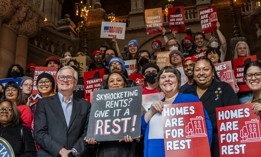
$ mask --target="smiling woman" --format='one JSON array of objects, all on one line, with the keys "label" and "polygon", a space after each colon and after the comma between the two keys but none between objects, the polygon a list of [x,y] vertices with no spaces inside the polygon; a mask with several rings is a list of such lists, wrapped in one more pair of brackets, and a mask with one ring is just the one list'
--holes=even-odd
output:
[{"label": "smiling woman", "polygon": [[5,98],[13,102],[17,107],[20,110],[21,114],[21,118],[23,121],[24,125],[30,128],[31,128],[32,125],[33,115],[31,112],[29,107],[24,104],[26,103],[22,94],[22,90],[21,89],[18,85],[17,83],[11,81],[6,84],[4,94],[5,92]]},{"label": "smiling woman", "polygon": [[13,149],[16,157],[20,157],[24,156],[29,157],[35,157],[36,155],[36,150],[33,137],[31,132],[30,129],[21,125],[20,114],[20,113],[16,106],[12,101],[8,100],[4,100],[0,101],[0,131],[1,137],[2,137],[9,142]]},{"label": "smiling woman", "polygon": [[261,116],[261,62],[259,61],[255,61],[257,62],[252,62],[246,65],[244,71],[244,73],[246,81],[247,86],[253,91],[253,95],[252,99],[251,99],[246,103],[254,103],[253,109],[256,114]]},{"label": "smiling woman", "polygon": [[54,95],[55,83],[53,76],[47,73],[43,73],[41,74],[37,77],[37,81],[36,82],[37,88],[41,96],[41,97],[45,97],[49,96]]},{"label": "smiling woman", "polygon": [[204,59],[200,59],[195,62],[194,71],[194,79],[196,83],[196,84],[185,90],[184,93],[190,93],[195,95],[202,101],[203,105],[208,113],[210,117],[213,127],[213,140],[211,150],[212,157],[217,157],[219,153],[217,128],[216,115],[216,108],[218,107],[234,105],[239,104],[239,102],[237,96],[231,86],[225,82],[219,81],[213,64],[209,59],[205,58]]},{"label": "smiling woman", "polygon": [[[162,117],[162,113],[164,104],[173,104],[173,106],[178,103],[193,102],[198,102],[199,100],[197,97],[191,94],[185,94],[179,93],[181,82],[181,76],[180,72],[176,69],[170,66],[167,66],[159,71],[158,76],[159,89],[164,93],[165,97],[160,101],[153,103],[150,109],[146,112],[142,118],[142,133],[144,136],[144,157],[165,157],[164,146],[163,126],[164,126]],[[209,144],[212,140],[212,127],[209,116],[204,109],[205,119],[208,132]]]}]

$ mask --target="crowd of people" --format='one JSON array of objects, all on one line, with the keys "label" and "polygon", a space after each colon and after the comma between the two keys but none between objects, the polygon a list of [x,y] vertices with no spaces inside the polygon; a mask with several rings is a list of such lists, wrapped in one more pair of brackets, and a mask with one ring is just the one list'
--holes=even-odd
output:
[{"label": "crowd of people", "polygon": [[[201,101],[203,104],[209,144],[212,157],[219,157],[218,131],[216,117],[216,108],[233,105],[248,103],[253,103],[254,114],[261,115],[261,64],[259,60],[245,64],[244,77],[247,85],[251,91],[241,93],[233,90],[229,84],[220,80],[216,72],[214,64],[225,61],[227,50],[227,44],[225,38],[219,29],[220,25],[218,22],[216,33],[217,37],[213,36],[209,39],[201,32],[193,33],[189,30],[182,41],[177,40],[177,31],[171,31],[172,38],[167,38],[165,28],[162,35],[163,42],[159,39],[155,39],[151,44],[152,52],[145,49],[140,49],[138,41],[134,39],[129,41],[126,50],[126,55],[122,55],[116,39],[113,37],[114,48],[103,45],[92,53],[92,61],[87,68],[82,68],[77,60],[73,59],[72,52],[65,52],[62,57],[70,60],[62,67],[60,58],[56,56],[47,57],[44,66],[57,68],[57,74],[56,78],[47,73],[40,74],[37,78],[33,78],[34,68],[39,65],[30,62],[25,70],[18,64],[13,64],[8,71],[7,78],[21,78],[21,84],[11,81],[4,85],[0,84],[0,135],[10,143],[17,157],[52,156],[58,156],[65,157],[69,156],[128,157],[165,157],[162,115],[164,104],[172,104]],[[148,111],[141,109],[142,114],[141,121],[141,139],[134,139],[128,135],[124,136],[121,140],[100,142],[92,138],[86,139],[88,123],[91,105],[89,101],[84,100],[83,78],[79,76],[79,72],[98,69],[104,69],[105,73],[103,77],[104,81],[101,86],[101,90],[121,89],[136,86],[142,86],[142,94],[150,94],[162,92],[165,96],[162,100],[154,102]],[[251,55],[248,44],[244,41],[239,41],[236,45],[234,51],[234,58],[246,57]],[[169,65],[160,69],[157,63],[157,52],[169,51]],[[136,65],[133,73],[128,74],[125,65],[125,60],[136,59]],[[36,86],[41,98],[35,103],[32,98],[34,80],[36,80]],[[182,68],[188,81],[181,86],[181,74],[178,68]]]}]

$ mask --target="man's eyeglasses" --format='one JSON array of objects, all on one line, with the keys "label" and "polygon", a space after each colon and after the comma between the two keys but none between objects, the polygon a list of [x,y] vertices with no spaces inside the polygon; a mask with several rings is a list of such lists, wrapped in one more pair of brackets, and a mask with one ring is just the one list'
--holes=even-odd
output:
[{"label": "man's eyeglasses", "polygon": [[69,75],[65,76],[67,75],[59,75],[58,78],[59,80],[64,81],[65,79],[70,81],[74,79],[75,79],[74,76]]},{"label": "man's eyeglasses", "polygon": [[9,92],[14,92],[19,91],[15,88],[8,88],[4,91]]},{"label": "man's eyeglasses", "polygon": [[12,107],[8,107],[4,108],[5,107],[0,107],[0,111],[12,111],[14,109]]},{"label": "man's eyeglasses", "polygon": [[45,85],[43,84],[47,85],[50,85],[51,81],[47,80],[43,81],[39,81],[38,84],[39,85]]},{"label": "man's eyeglasses", "polygon": [[102,55],[95,55],[94,58],[102,58],[104,56]]},{"label": "man's eyeglasses", "polygon": [[118,62],[115,62],[111,63],[111,66],[115,66],[122,65]]},{"label": "man's eyeglasses", "polygon": [[261,77],[261,72],[257,72],[259,73],[249,73],[245,75],[245,79],[248,80],[252,79],[253,75],[256,79],[260,79]]}]

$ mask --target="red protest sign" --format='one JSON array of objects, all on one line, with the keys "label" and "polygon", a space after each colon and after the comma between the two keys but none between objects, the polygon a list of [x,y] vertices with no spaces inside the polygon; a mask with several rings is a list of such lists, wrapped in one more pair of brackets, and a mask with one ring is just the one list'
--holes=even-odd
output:
[{"label": "red protest sign", "polygon": [[218,19],[217,14],[217,10],[215,6],[207,8],[205,8],[200,10],[200,16],[202,32],[205,34],[212,32],[216,30],[216,26]]},{"label": "red protest sign", "polygon": [[207,133],[206,125],[203,108],[202,102],[193,102],[195,103],[190,103],[172,104],[164,105],[163,114],[162,112],[163,117],[164,133],[164,139],[165,151],[166,157],[179,157],[198,156],[200,153],[200,157],[210,157],[210,151]]},{"label": "red protest sign", "polygon": [[84,72],[84,95],[85,99],[89,100],[90,102],[90,93],[94,91],[95,90],[99,90],[101,86],[102,82],[103,84],[104,69],[97,69],[99,70],[87,71],[89,72]]},{"label": "red protest sign", "polygon": [[[33,97],[32,95],[33,102],[37,102],[38,99],[42,97],[39,94],[36,83],[38,76],[42,73],[48,73],[53,76],[53,77],[56,83],[57,68],[53,67],[35,67],[34,75],[33,84],[33,89],[32,93]],[[54,92],[56,91],[54,88]]]},{"label": "red protest sign", "polygon": [[185,31],[185,15],[184,6],[177,6],[179,7],[174,7],[168,8],[168,19],[169,29],[174,30],[181,31]]},{"label": "red protest sign", "polygon": [[244,77],[244,68],[247,63],[252,62],[257,60],[257,59],[256,55],[252,55],[254,56],[250,56],[244,57],[236,58],[233,60],[234,68],[234,73],[236,78],[237,84],[239,87],[239,92],[244,92],[251,91],[246,84]]},{"label": "red protest sign", "polygon": [[227,62],[217,63],[215,64],[215,68],[218,75],[221,81],[227,82],[234,90],[235,91],[236,91],[235,86],[236,81],[235,79],[234,72],[232,66],[231,61],[225,61]]},{"label": "red protest sign", "polygon": [[147,9],[145,10],[145,14],[146,30],[148,35],[153,34],[157,34],[162,32],[163,23],[162,12],[162,8],[157,8],[153,9]]},{"label": "red protest sign", "polygon": [[260,156],[261,152],[260,146],[261,142],[260,117],[254,114],[252,107],[253,104],[245,104],[241,105],[231,106],[217,108],[216,110],[218,130],[219,143],[219,147],[220,157],[248,157],[255,157]]}]

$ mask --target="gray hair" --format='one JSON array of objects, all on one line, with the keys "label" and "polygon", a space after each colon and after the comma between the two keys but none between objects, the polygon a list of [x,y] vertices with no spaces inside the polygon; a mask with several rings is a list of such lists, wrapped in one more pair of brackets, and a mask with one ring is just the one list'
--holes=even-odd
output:
[{"label": "gray hair", "polygon": [[71,70],[75,73],[73,74],[75,79],[78,80],[78,73],[73,67],[69,66],[62,66],[64,67],[60,68],[57,74],[57,78],[56,78],[58,81],[58,78],[62,70],[70,69]]},{"label": "gray hair", "polygon": [[247,53],[246,56],[250,56],[250,50],[248,44],[244,41],[238,41],[235,47],[234,52],[234,58],[238,58],[238,50],[237,50],[239,45],[242,44],[244,44],[245,45],[247,49]]}]

